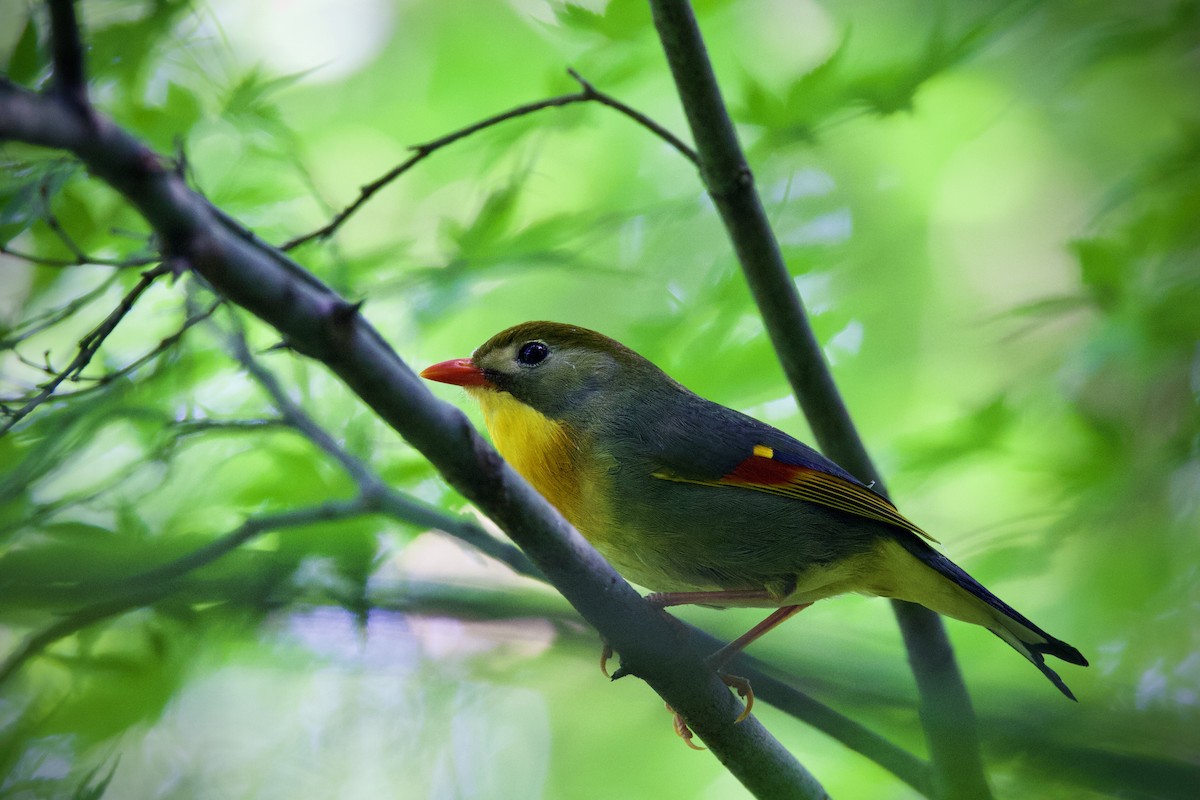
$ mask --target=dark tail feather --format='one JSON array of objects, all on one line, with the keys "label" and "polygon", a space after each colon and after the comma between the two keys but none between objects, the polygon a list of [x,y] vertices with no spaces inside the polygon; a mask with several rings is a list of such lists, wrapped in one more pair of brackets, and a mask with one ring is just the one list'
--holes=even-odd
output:
[{"label": "dark tail feather", "polygon": [[913,535],[897,537],[901,545],[912,555],[988,606],[992,611],[997,625],[988,629],[1019,652],[1032,663],[1070,700],[1077,699],[1055,671],[1044,664],[1044,655],[1050,655],[1072,664],[1087,667],[1088,661],[1075,647],[1053,637],[994,595],[966,572],[943,555]]},{"label": "dark tail feather", "polygon": [[[1024,648],[1014,647],[1041,671],[1061,693],[1073,701],[1077,702],[1077,698],[1056,672],[1044,663],[1043,653],[1050,652],[1046,650],[1038,649],[1042,646],[1026,643]],[[1081,660],[1069,662],[1087,666],[1087,662],[1075,649],[1058,640],[1053,640],[1058,644],[1069,648]],[[992,632],[1003,640],[1003,636],[993,630]]]}]

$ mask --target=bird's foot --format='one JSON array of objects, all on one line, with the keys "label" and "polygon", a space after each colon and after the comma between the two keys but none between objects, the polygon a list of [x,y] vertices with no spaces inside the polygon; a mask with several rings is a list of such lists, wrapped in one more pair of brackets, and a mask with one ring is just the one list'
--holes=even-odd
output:
[{"label": "bird's foot", "polygon": [[604,642],[600,659],[600,667],[603,674],[609,679],[614,681],[631,674],[623,664],[615,671],[610,674],[607,665],[614,653],[612,646]]},{"label": "bird's foot", "polygon": [[[735,720],[734,725],[743,722],[751,713],[754,703],[754,693],[749,680],[744,677],[724,672],[719,668],[728,655],[721,651],[705,660],[709,666],[713,667],[724,684],[737,692],[738,696],[745,701],[745,707]],[[673,716],[673,729],[689,748],[696,750],[707,749],[694,743],[694,734],[681,715],[668,704],[667,709]],[[600,667],[603,674],[613,680],[623,676],[623,668],[611,674],[606,666],[614,653],[612,646],[605,642],[602,648],[600,659]]]},{"label": "bird's foot", "polygon": [[693,742],[694,734],[681,715],[677,712],[667,703],[666,708],[673,716],[673,727],[675,732],[683,741],[688,747],[694,750],[706,750],[706,748]]},{"label": "bird's foot", "polygon": [[[725,685],[737,691],[738,695],[745,700],[745,707],[739,716],[734,720],[734,724],[742,723],[750,714],[754,703],[754,694],[749,681],[744,677],[718,672],[719,677]],[[705,750],[706,748],[697,744],[693,741],[694,733],[680,714],[667,703],[666,708],[673,716],[673,727],[675,732],[689,748],[696,750]]]},{"label": "bird's foot", "polygon": [[726,686],[737,691],[738,696],[745,701],[745,707],[738,717],[734,720],[734,724],[740,723],[750,716],[754,703],[754,693],[749,680],[744,677],[725,673],[718,670],[718,675]]}]

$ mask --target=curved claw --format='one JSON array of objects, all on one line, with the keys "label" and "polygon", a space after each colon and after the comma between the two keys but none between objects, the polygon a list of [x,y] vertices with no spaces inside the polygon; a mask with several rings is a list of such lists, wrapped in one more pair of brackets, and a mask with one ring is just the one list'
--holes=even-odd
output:
[{"label": "curved claw", "polygon": [[679,736],[688,747],[694,750],[701,751],[708,749],[693,742],[694,735],[690,728],[684,720],[682,716],[668,705],[666,705],[667,710],[671,712],[673,716],[673,725],[675,733]]},{"label": "curved claw", "polygon": [[749,716],[754,704],[754,694],[749,680],[743,677],[719,672],[718,675],[726,686],[736,690],[739,696],[745,700],[745,707],[739,716],[735,719],[734,724],[742,723]]},{"label": "curved claw", "polygon": [[607,663],[614,653],[613,648],[608,643],[604,643],[603,646],[600,659],[600,668],[605,677],[611,680],[612,678],[607,668]]}]

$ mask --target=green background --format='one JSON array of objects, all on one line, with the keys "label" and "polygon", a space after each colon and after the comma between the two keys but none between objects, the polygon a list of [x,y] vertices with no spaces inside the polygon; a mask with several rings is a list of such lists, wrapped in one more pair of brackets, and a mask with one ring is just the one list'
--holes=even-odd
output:
[{"label": "green background", "polygon": [[[941,540],[947,554],[1034,621],[1082,650],[1093,666],[1060,671],[1081,701],[1073,705],[987,632],[947,623],[980,719],[990,778],[998,797],[1187,797],[1197,783],[1200,731],[1200,3],[798,2],[698,2],[700,24],[766,207],[847,402],[902,511]],[[415,797],[739,797],[745,793],[714,759],[681,746],[656,695],[634,679],[609,684],[597,670],[599,641],[555,594],[437,533],[381,516],[270,533],[161,592],[144,608],[98,620],[22,662],[0,690],[0,798]],[[578,90],[566,67],[687,139],[681,109],[644,4],[512,2],[81,2],[93,102],[166,156],[183,155],[193,185],[272,244],[318,228],[417,145],[521,104]],[[354,300],[412,366],[464,355],[503,326],[541,317],[593,327],[637,349],[693,390],[809,439],[715,212],[691,164],[645,129],[600,104],[579,104],[511,120],[438,151],[378,194],[331,239],[292,252],[305,267]],[[154,283],[76,381],[0,438],[0,658],[66,614],[100,604],[129,578],[231,531],[247,518],[352,496],[355,484],[332,459],[276,419],[273,403],[229,354],[228,335],[239,325],[286,390],[335,440],[399,490],[471,514],[427,465],[322,368],[288,352],[263,353],[278,337],[245,315],[222,309],[167,346],[157,346],[213,296],[191,276]],[[819,604],[751,648],[806,690],[913,751],[925,754],[911,677],[894,618],[883,600],[847,596]],[[144,224],[116,195],[58,154],[10,145],[0,149],[0,238],[15,254],[74,260],[61,228],[92,261],[152,254]],[[138,269],[47,265],[0,253],[0,397],[12,408],[29,395],[138,280]],[[916,794],[875,764],[762,703],[755,713],[836,797],[910,798]],[[0,60],[13,80],[35,88],[48,79],[47,28],[41,7],[11,1],[0,8]],[[730,638],[756,621],[758,612],[680,609],[679,616]],[[438,385],[433,391],[481,419],[460,390]]]}]

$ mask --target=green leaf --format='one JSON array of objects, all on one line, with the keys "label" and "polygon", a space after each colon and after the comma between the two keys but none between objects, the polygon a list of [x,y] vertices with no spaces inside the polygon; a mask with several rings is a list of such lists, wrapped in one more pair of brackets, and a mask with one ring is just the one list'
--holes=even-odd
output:
[{"label": "green leaf", "polygon": [[119,756],[112,760],[112,764],[104,775],[97,778],[104,764],[99,764],[87,773],[76,789],[73,795],[73,800],[101,800],[105,794],[115,774],[120,761]]},{"label": "green leaf", "polygon": [[554,13],[559,23],[564,26],[579,31],[597,34],[612,41],[632,41],[652,26],[651,16],[646,4],[637,0],[612,0],[605,5],[603,12],[597,12],[578,4],[570,2],[558,3],[554,5]]},{"label": "green leaf", "polygon": [[1102,309],[1111,310],[1115,308],[1125,292],[1128,279],[1129,255],[1124,245],[1111,239],[1094,238],[1079,240],[1072,243],[1071,247],[1079,263],[1082,282],[1089,290],[1094,300]]},{"label": "green leaf", "polygon": [[36,15],[31,13],[27,19],[26,23],[9,59],[7,67],[7,76],[15,83],[25,85],[33,85],[43,65],[40,49],[36,19]]},{"label": "green leaf", "polygon": [[489,194],[474,219],[467,226],[449,225],[446,231],[457,247],[459,257],[469,260],[474,256],[486,253],[508,232],[515,214],[522,184],[514,180]]}]

